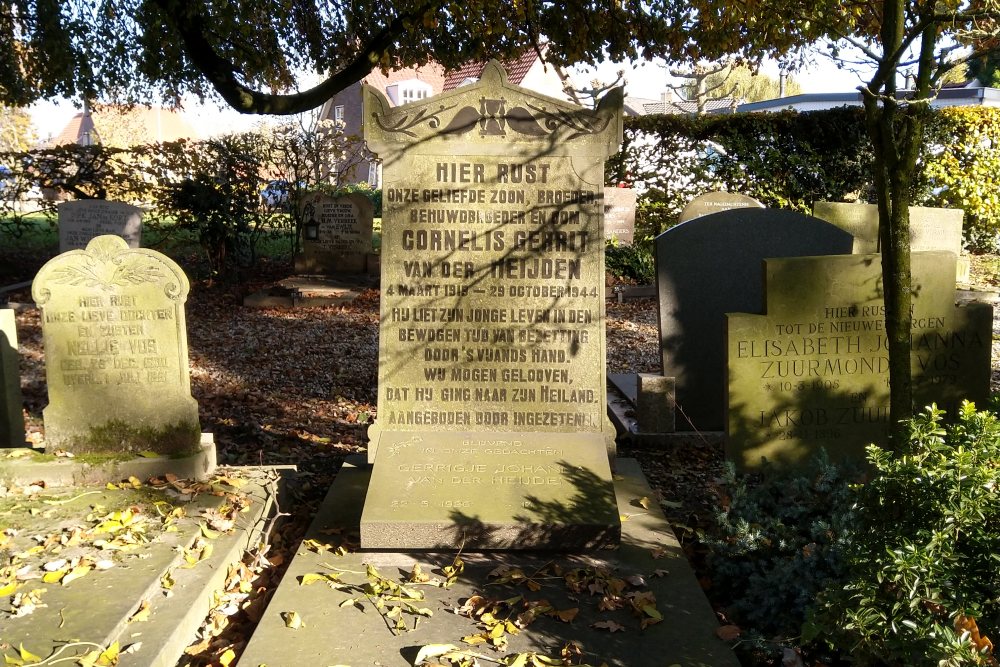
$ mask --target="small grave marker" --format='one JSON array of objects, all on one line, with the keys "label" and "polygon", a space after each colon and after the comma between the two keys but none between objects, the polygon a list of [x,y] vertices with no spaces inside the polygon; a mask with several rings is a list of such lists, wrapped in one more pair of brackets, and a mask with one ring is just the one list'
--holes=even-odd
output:
[{"label": "small grave marker", "polygon": [[681,212],[678,218],[678,223],[683,223],[696,218],[724,211],[742,208],[764,208],[763,204],[754,198],[737,193],[714,191],[696,197],[689,202]]},{"label": "small grave marker", "polygon": [[605,237],[609,240],[614,239],[622,245],[632,245],[634,239],[637,195],[634,189],[607,187],[604,191],[604,221]]},{"label": "small grave marker", "polygon": [[136,248],[141,246],[142,210],[135,206],[122,202],[99,200],[78,200],[60,203],[57,208],[60,245],[60,253],[75,249],[84,249],[92,239],[102,235],[115,235],[124,239],[129,247]]},{"label": "small grave marker", "polygon": [[373,207],[371,201],[362,194],[354,193],[333,197],[320,192],[305,196],[300,203],[303,225],[300,254],[296,256],[294,263],[296,274],[313,274],[362,273],[366,271],[372,249],[373,223]]},{"label": "small grave marker", "polygon": [[11,309],[0,309],[0,392],[0,447],[20,447],[25,445],[25,436],[20,383],[18,346],[16,332],[15,312]]},{"label": "small grave marker", "polygon": [[[762,457],[783,466],[803,463],[822,446],[834,458],[862,460],[864,447],[871,442],[885,445],[889,424],[888,359],[879,255],[840,255],[766,260],[767,314],[728,314],[728,456],[744,469],[758,466]],[[921,407],[932,402],[952,411],[965,397],[982,404],[989,392],[992,307],[981,303],[955,306],[954,254],[939,252],[913,252],[912,364],[915,404]]]},{"label": "small grave marker", "polygon": [[53,258],[40,269],[31,288],[34,300],[41,308],[49,402],[43,413],[47,450],[63,449],[74,452],[188,454],[199,451],[200,432],[197,403],[191,398],[184,307],[189,288],[187,277],[170,258],[149,249],[130,249],[119,236],[101,236],[91,240],[86,249],[70,251]]}]

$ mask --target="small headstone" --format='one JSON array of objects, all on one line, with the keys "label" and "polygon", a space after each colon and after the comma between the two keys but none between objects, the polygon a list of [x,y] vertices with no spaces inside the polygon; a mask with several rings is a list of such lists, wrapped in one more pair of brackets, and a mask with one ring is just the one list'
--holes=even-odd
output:
[{"label": "small headstone", "polygon": [[632,245],[634,239],[637,195],[634,189],[628,188],[604,188],[604,219],[605,239],[610,240],[614,239],[622,245]]},{"label": "small headstone", "polygon": [[78,200],[60,203],[57,208],[60,246],[60,253],[76,249],[84,249],[93,238],[104,235],[115,235],[124,239],[130,248],[139,248],[141,244],[142,216],[142,209],[123,202],[100,200]]},{"label": "small headstone", "polygon": [[573,549],[617,540],[620,527],[607,458],[616,434],[606,412],[604,301],[603,165],[622,139],[621,90],[606,95],[596,111],[579,108],[509,84],[500,65],[490,62],[478,83],[432,98],[394,108],[374,89],[365,87],[365,140],[384,162],[381,319],[379,348],[378,421],[369,431],[375,464],[361,522],[363,548]]},{"label": "small headstone", "polygon": [[676,378],[677,430],[723,431],[725,427],[725,314],[729,312],[758,312],[765,301],[761,277],[764,258],[850,253],[853,241],[851,235],[830,223],[792,211],[743,207],[700,217],[670,229],[656,238],[657,283],[663,374]]},{"label": "small headstone", "polygon": [[636,378],[636,398],[635,411],[640,433],[649,434],[670,433],[675,431],[675,379],[671,377],[665,377],[657,374],[637,373]]},{"label": "small headstone", "polygon": [[736,193],[714,191],[699,196],[691,200],[680,213],[677,223],[683,223],[696,218],[728,210],[744,208],[765,208],[762,203],[751,197]]},{"label": "small headstone", "polygon": [[0,393],[0,447],[22,447],[25,443],[25,436],[20,383],[18,346],[16,332],[15,312],[11,309],[0,309]]},{"label": "small headstone", "polygon": [[[964,212],[960,209],[953,209],[910,206],[910,251],[928,251],[943,250],[955,253],[959,257],[955,278],[960,282],[968,282],[970,264],[963,255],[963,220]],[[879,221],[878,206],[869,204],[830,202],[815,202],[813,209],[813,216],[826,220],[851,233],[855,237],[854,254],[880,253],[880,243],[878,231]]]},{"label": "small headstone", "polygon": [[[728,319],[728,456],[744,469],[759,465],[762,457],[783,466],[803,463],[822,447],[835,459],[863,460],[865,446],[871,442],[885,445],[889,425],[888,356],[879,254],[766,260],[767,314],[729,314]],[[913,252],[912,367],[915,405],[922,407],[933,402],[952,412],[965,397],[982,405],[989,393],[992,307],[981,303],[955,306],[954,254],[939,252]]]},{"label": "small headstone", "polygon": [[305,196],[299,204],[303,223],[300,254],[295,257],[294,267],[297,274],[309,274],[366,273],[372,252],[373,218],[373,206],[370,200],[362,194],[354,193],[333,197],[319,191]]},{"label": "small headstone", "polygon": [[32,285],[32,296],[42,310],[41,316],[49,402],[43,413],[46,449],[120,454],[147,452],[170,455],[183,455],[199,451],[200,432],[197,403],[191,398],[184,305],[190,287],[186,275],[171,259],[150,249],[132,249],[118,236],[99,236],[82,249],[61,254],[42,266]]}]

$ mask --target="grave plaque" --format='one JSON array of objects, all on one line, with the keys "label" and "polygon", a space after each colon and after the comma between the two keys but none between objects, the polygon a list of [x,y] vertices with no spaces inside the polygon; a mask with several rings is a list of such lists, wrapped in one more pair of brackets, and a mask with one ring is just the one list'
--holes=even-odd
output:
[{"label": "grave plaque", "polygon": [[691,200],[680,213],[677,223],[682,223],[700,217],[728,210],[743,208],[764,208],[763,204],[754,198],[741,194],[718,191],[714,191],[699,196]]},{"label": "grave plaque", "polygon": [[[885,444],[889,426],[888,357],[879,255],[851,255],[766,260],[767,314],[728,314],[728,456],[744,469],[759,466],[762,456],[782,466],[803,463],[822,446],[833,458],[863,460],[865,446],[870,443]],[[981,303],[955,306],[954,253],[916,251],[912,256],[913,304],[911,349],[915,404],[921,408],[933,402],[952,412],[965,397],[982,405],[989,392],[992,307]]]},{"label": "grave plaque", "polygon": [[657,285],[663,374],[676,378],[677,430],[723,431],[725,427],[725,314],[729,312],[759,312],[763,305],[762,262],[764,258],[850,253],[853,239],[850,234],[827,222],[792,211],[744,207],[700,217],[667,230],[656,238]]},{"label": "grave plaque", "polygon": [[300,254],[296,256],[294,263],[296,273],[305,274],[362,273],[367,270],[368,257],[372,252],[373,205],[365,195],[354,193],[333,197],[318,191],[304,197],[300,204],[303,226]]},{"label": "grave plaque", "polygon": [[49,403],[43,413],[47,451],[62,449],[75,452],[187,454],[199,451],[198,407],[190,392],[184,305],[190,286],[183,271],[168,257],[149,249],[129,249],[125,241],[116,236],[101,236],[91,241],[84,250],[69,251],[52,259],[39,270],[32,287],[32,296],[41,309]]},{"label": "grave plaque", "polygon": [[16,332],[15,312],[11,309],[0,309],[0,393],[0,447],[22,447],[25,443],[25,437],[20,383],[18,346]]},{"label": "grave plaque", "polygon": [[605,239],[610,240],[614,239],[622,245],[632,245],[634,238],[636,210],[636,193],[634,189],[628,188],[604,188],[604,219]]},{"label": "grave plaque", "polygon": [[60,203],[57,208],[60,245],[60,252],[85,248],[91,239],[103,235],[115,235],[124,239],[129,247],[136,248],[141,246],[142,210],[135,206],[122,202],[99,200],[79,200]]},{"label": "grave plaque", "polygon": [[[962,234],[964,212],[960,209],[952,209],[910,206],[910,246],[912,251],[924,251],[945,250],[955,253],[958,257],[956,268],[956,281],[963,283],[969,283],[971,266],[967,256],[962,254],[963,246]],[[854,254],[880,253],[879,224],[877,205],[833,202],[815,202],[813,209],[814,215],[846,230],[855,235]]]},{"label": "grave plaque", "polygon": [[365,139],[384,164],[381,316],[377,423],[370,428],[369,456],[375,463],[361,524],[363,548],[575,548],[615,540],[620,530],[608,463],[615,432],[606,414],[604,304],[603,164],[621,140],[621,90],[606,95],[596,111],[585,110],[510,84],[500,65],[489,63],[479,83],[393,109],[378,91],[365,87]]}]

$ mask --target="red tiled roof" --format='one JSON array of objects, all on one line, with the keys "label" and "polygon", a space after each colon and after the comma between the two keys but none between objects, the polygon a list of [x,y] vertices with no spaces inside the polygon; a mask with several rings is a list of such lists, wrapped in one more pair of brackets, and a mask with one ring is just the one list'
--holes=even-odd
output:
[{"label": "red tiled roof", "polygon": [[[516,60],[508,62],[504,61],[502,64],[507,73],[509,82],[515,85],[520,85],[535,62],[540,59],[535,49],[528,49]],[[464,65],[460,68],[447,73],[445,78],[443,90],[447,91],[455,89],[468,79],[479,79],[486,64],[485,62],[472,62]]]},{"label": "red tiled roof", "polygon": [[362,81],[384,92],[388,86],[401,81],[416,79],[428,83],[432,89],[432,94],[440,94],[444,89],[445,77],[444,68],[435,61],[422,66],[409,67],[398,70],[392,70],[385,74],[377,69],[368,74]]},{"label": "red tiled roof", "polygon": [[90,113],[77,113],[66,126],[51,142],[51,146],[76,143],[85,145],[100,143],[104,145],[125,148],[141,144],[201,138],[194,127],[178,112],[164,108],[103,106],[92,109]]}]

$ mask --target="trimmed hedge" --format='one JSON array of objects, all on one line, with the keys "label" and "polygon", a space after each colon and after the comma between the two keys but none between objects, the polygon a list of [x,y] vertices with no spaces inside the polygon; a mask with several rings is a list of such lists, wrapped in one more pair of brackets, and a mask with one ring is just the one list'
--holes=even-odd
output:
[{"label": "trimmed hedge", "polygon": [[[676,223],[679,212],[689,199],[712,190],[727,190],[752,196],[768,206],[810,212],[815,201],[874,201],[870,173],[873,158],[860,107],[844,107],[822,111],[712,116],[647,116],[626,118],[622,150],[607,163],[608,184],[629,183],[642,190],[637,212],[637,236],[652,237]],[[932,113],[913,193],[915,205],[958,207],[965,209],[965,241],[975,250],[995,250],[1000,236],[1000,211],[997,206],[1000,181],[1000,109],[977,107],[950,107]]]}]

